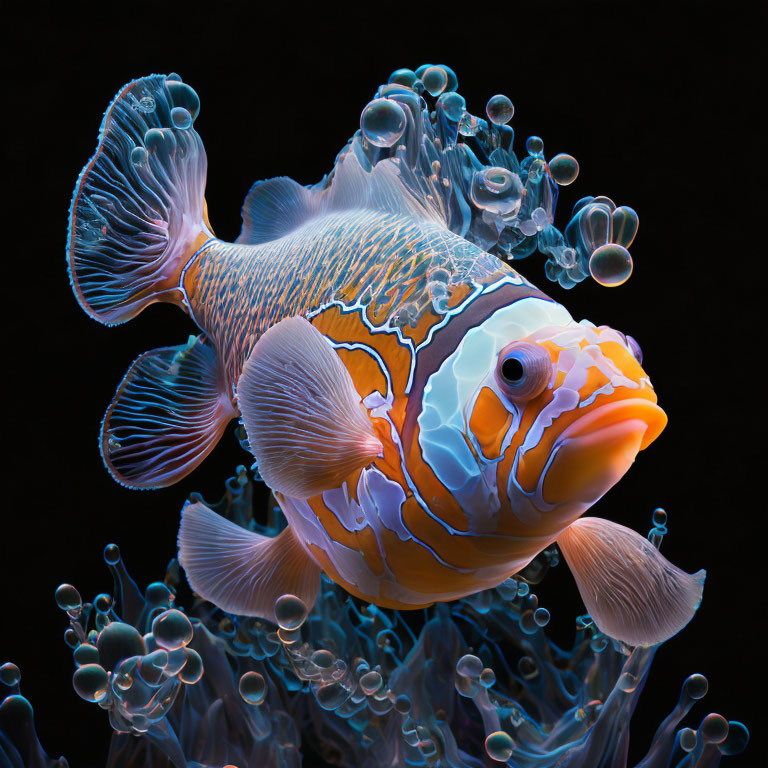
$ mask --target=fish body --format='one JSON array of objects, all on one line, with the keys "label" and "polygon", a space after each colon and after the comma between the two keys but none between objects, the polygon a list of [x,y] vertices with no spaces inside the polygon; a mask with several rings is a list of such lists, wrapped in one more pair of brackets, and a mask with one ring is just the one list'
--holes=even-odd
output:
[{"label": "fish body", "polygon": [[[686,623],[698,603],[703,575],[690,576],[672,566],[635,533],[613,523],[583,525],[579,517],[625,473],[639,451],[656,438],[667,422],[630,339],[609,328],[579,322],[506,263],[451,226],[463,213],[455,192],[461,177],[440,172],[440,161],[432,160],[424,174],[411,140],[393,155],[370,162],[359,136],[340,154],[332,175],[310,189],[283,177],[254,185],[243,207],[243,231],[235,244],[214,237],[203,199],[205,156],[198,136],[178,110],[196,116],[196,94],[178,80],[154,75],[126,86],[107,113],[97,154],[82,174],[73,201],[69,256],[73,287],[86,311],[104,322],[124,322],[154,300],[171,300],[186,310],[203,333],[183,346],[151,351],[133,363],[104,419],[101,452],[115,478],[132,487],[159,487],[180,480],[206,457],[231,419],[241,417],[260,470],[281,505],[290,527],[271,540],[231,525],[200,504],[186,506],[180,532],[180,559],[195,590],[227,610],[274,618],[274,601],[284,593],[296,594],[311,607],[321,570],[352,594],[381,606],[412,609],[493,587],[525,566],[542,550],[558,540],[582,590],[610,595],[606,605],[590,605],[594,617],[627,642],[657,643]],[[424,126],[418,109],[410,124],[427,156],[443,146]],[[612,553],[599,551],[610,534],[623,566],[610,571],[600,566]],[[635,569],[637,593],[628,595],[623,568]],[[506,212],[487,205],[480,228]],[[670,594],[667,600],[648,597],[657,586]],[[411,94],[391,93],[412,107]],[[449,169],[455,160],[445,151],[441,160]]]}]

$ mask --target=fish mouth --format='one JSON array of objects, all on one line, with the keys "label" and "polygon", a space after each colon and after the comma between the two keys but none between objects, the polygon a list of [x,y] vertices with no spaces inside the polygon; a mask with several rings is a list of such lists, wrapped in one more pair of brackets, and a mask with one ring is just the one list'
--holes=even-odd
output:
[{"label": "fish mouth", "polygon": [[666,413],[651,400],[643,398],[626,398],[600,406],[574,421],[556,439],[542,479],[542,499],[549,504],[559,504],[569,502],[592,504],[608,491],[627,471],[640,451],[646,448],[660,435],[667,423]]}]

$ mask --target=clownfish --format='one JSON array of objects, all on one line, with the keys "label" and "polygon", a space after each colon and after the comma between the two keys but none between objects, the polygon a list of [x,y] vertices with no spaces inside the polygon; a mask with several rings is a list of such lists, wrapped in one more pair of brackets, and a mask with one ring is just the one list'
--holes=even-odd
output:
[{"label": "clownfish", "polygon": [[143,489],[169,486],[187,475],[209,455],[230,421],[240,419],[260,474],[278,501],[289,525],[273,539],[239,527],[197,501],[184,506],[178,538],[179,559],[195,592],[228,612],[274,619],[274,602],[284,594],[296,595],[311,609],[323,573],[354,596],[386,608],[411,610],[497,586],[556,541],[562,551],[592,619],[605,634],[632,645],[656,644],[672,636],[691,619],[701,599],[705,572],[689,575],[668,562],[647,539],[618,523],[582,515],[617,482],[667,425],[635,341],[616,330],[573,319],[567,310],[466,234],[491,222],[520,220],[520,206],[472,208],[476,194],[460,194],[463,144],[440,139],[420,96],[403,84],[384,92],[402,113],[403,127],[391,148],[356,134],[321,183],[307,188],[284,176],[255,184],[243,205],[243,228],[235,244],[214,237],[204,197],[207,155],[193,125],[200,99],[179,77],[154,75],[131,82],[120,91],[104,117],[97,150],[77,182],[70,213],[68,260],[72,289],[85,312],[105,325],[126,322],[154,301],[172,302],[182,308],[202,331],[183,345],[151,350],[132,363],[106,413],[99,441],[106,468],[124,486]]}]

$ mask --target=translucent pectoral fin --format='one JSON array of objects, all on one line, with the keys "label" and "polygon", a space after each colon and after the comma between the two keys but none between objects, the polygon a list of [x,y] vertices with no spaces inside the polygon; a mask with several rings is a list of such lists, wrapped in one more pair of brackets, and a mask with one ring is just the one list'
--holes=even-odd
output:
[{"label": "translucent pectoral fin", "polygon": [[200,336],[183,345],[158,349],[145,353],[132,364],[117,391],[102,423],[101,448],[105,463],[116,480],[129,487],[145,489],[169,486],[188,474],[199,465],[215,446],[229,421],[235,416],[235,410],[226,389],[216,353]]},{"label": "translucent pectoral fin", "polygon": [[667,640],[685,626],[693,616],[701,600],[705,571],[689,574],[674,566],[645,538],[628,528],[600,518],[591,517],[577,520],[562,533],[557,541],[574,576],[588,612],[600,630],[609,636],[632,645],[654,645]]},{"label": "translucent pectoral fin", "polygon": [[274,605],[278,598],[285,594],[298,596],[310,610],[315,603],[319,587],[321,570],[296,539],[289,526],[273,539],[247,530],[224,518],[201,503],[188,503],[183,510],[178,539],[179,561],[186,572],[189,583],[195,592],[224,610],[239,615],[258,616],[275,622]]},{"label": "translucent pectoral fin", "polygon": [[382,452],[382,446],[374,431],[372,422],[341,359],[318,330],[302,317],[296,316],[283,320],[270,328],[256,344],[243,370],[237,387],[238,402],[251,449],[256,457],[261,475],[270,488],[295,498],[308,498],[329,489],[339,487],[351,472],[368,464]]}]

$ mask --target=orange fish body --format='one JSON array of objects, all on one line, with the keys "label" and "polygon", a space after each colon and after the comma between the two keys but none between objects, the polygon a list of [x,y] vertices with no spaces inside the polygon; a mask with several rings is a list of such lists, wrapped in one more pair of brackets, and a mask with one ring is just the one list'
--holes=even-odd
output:
[{"label": "orange fish body", "polygon": [[[460,597],[498,584],[558,540],[596,622],[627,643],[657,643],[685,624],[698,604],[703,576],[683,574],[632,531],[607,521],[583,523],[579,517],[627,471],[637,453],[657,437],[667,422],[632,341],[610,328],[575,322],[566,310],[477,243],[515,221],[524,233],[545,214],[521,220],[525,194],[546,196],[501,167],[482,179],[502,179],[507,196],[486,203],[463,237],[454,222],[468,215],[459,200],[460,175],[422,114],[401,87],[387,92],[404,116],[403,145],[373,159],[365,137],[356,137],[338,159],[332,175],[311,189],[283,177],[256,184],[243,205],[244,229],[235,244],[213,237],[203,197],[206,155],[191,123],[200,107],[197,95],[177,79],[152,76],[126,86],[105,116],[99,148],[78,182],[72,208],[69,255],[73,289],[87,312],[105,323],[124,322],[152,301],[169,300],[181,305],[204,333],[183,346],[150,351],[131,366],[104,418],[102,454],[114,477],[130,487],[158,487],[176,482],[206,458],[231,420],[240,416],[262,476],[276,494],[290,527],[271,540],[224,521],[200,503],[186,506],[179,535],[180,559],[195,590],[226,610],[274,618],[274,600],[289,592],[312,606],[321,570],[352,594],[386,608],[414,608]],[[626,569],[634,568],[634,593],[626,595]],[[667,591],[667,599],[649,598],[656,585]],[[586,593],[612,595],[604,606]]]}]

